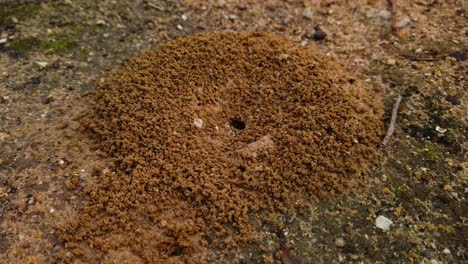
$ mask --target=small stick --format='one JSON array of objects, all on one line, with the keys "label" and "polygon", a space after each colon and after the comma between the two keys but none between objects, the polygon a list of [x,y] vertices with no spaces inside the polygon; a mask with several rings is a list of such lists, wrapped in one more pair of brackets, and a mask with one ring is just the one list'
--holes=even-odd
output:
[{"label": "small stick", "polygon": [[402,96],[400,95],[398,95],[398,97],[394,105],[392,112],[391,120],[389,128],[385,137],[382,143],[384,146],[387,145],[393,133],[394,133],[396,120],[397,119],[398,109],[400,104],[402,100]]},{"label": "small stick", "polygon": [[391,26],[392,31],[395,32],[397,31],[397,25],[396,27],[397,19],[397,0],[392,0],[392,8],[391,13],[392,17]]}]

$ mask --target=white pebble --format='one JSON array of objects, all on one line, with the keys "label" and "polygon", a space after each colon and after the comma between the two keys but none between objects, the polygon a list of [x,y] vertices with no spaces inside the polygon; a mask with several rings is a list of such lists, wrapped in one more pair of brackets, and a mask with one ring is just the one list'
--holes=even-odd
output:
[{"label": "white pebble", "polygon": [[42,69],[44,68],[49,64],[47,62],[37,61],[34,63]]},{"label": "white pebble", "polygon": [[203,124],[203,120],[199,119],[200,118],[195,118],[193,122],[194,123],[192,124],[198,128],[202,128]]},{"label": "white pebble", "polygon": [[404,18],[397,23],[396,25],[398,28],[402,28],[408,26],[411,22],[411,20],[407,17]]},{"label": "white pebble", "polygon": [[452,252],[447,248],[446,247],[443,251],[444,254],[449,254]]},{"label": "white pebble", "polygon": [[187,15],[186,14],[182,14],[181,17],[182,20],[185,21],[188,19]]},{"label": "white pebble", "polygon": [[345,244],[345,242],[343,238],[337,238],[335,241],[335,245],[338,247],[343,247]]},{"label": "white pebble", "polygon": [[448,130],[443,128],[442,128],[438,126],[437,125],[435,130],[438,132],[443,134],[444,133]]},{"label": "white pebble", "polygon": [[390,227],[393,223],[392,221],[384,216],[381,215],[376,218],[375,223],[376,227],[380,228],[381,229],[386,231],[390,229]]},{"label": "white pebble", "polygon": [[313,17],[313,13],[310,8],[305,8],[303,11],[302,16],[303,14],[303,17],[310,19],[314,18]]}]

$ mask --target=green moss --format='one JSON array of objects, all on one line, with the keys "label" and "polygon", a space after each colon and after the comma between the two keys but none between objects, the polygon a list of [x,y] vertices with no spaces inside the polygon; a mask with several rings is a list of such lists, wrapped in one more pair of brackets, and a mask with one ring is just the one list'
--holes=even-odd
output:
[{"label": "green moss", "polygon": [[23,20],[33,16],[42,8],[39,4],[23,4],[25,5],[20,5],[18,6],[1,8],[0,11],[0,26],[6,26],[12,24],[11,18],[15,17],[19,19],[19,20]]},{"label": "green moss", "polygon": [[26,37],[22,38],[17,38],[10,42],[8,47],[7,50],[9,53],[13,53],[16,56],[22,57],[26,57],[28,56],[30,51],[40,48],[42,44],[41,40],[35,37]]},{"label": "green moss", "polygon": [[409,187],[406,185],[402,185],[395,188],[394,187],[394,192],[397,197],[403,200],[409,200],[411,197],[409,190]]},{"label": "green moss", "polygon": [[79,56],[84,57],[88,56],[89,52],[90,52],[88,48],[84,47],[78,52],[78,54]]},{"label": "green moss", "polygon": [[60,52],[64,52],[70,49],[78,46],[78,43],[74,37],[74,34],[58,34],[45,41],[44,40],[43,46],[48,52],[53,53]]},{"label": "green moss", "polygon": [[426,148],[422,149],[421,154],[423,162],[429,167],[434,167],[441,163],[443,161],[445,154],[445,149],[442,145],[435,143],[430,143],[426,145]]}]

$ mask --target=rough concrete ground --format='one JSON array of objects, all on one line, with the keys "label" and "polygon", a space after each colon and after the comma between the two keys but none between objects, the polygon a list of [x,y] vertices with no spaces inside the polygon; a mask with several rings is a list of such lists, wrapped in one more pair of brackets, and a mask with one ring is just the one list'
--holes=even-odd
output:
[{"label": "rough concrete ground", "polygon": [[[0,245],[1,263],[51,263],[64,247],[55,237],[55,231],[61,221],[74,215],[80,204],[80,191],[87,178],[93,177],[92,167],[106,167],[104,157],[90,149],[89,143],[74,119],[80,111],[82,97],[107,70],[165,40],[207,31],[269,31],[317,48],[340,61],[357,77],[365,80],[382,93],[387,115],[385,122],[389,123],[394,100],[399,94],[404,97],[399,110],[395,133],[388,146],[383,148],[384,158],[381,165],[371,172],[372,180],[360,192],[333,196],[319,203],[307,213],[285,215],[286,229],[279,233],[264,227],[262,243],[223,253],[217,250],[207,251],[208,262],[239,263],[281,262],[277,253],[287,248],[304,263],[395,263],[462,263],[466,261],[466,166],[467,96],[465,79],[466,73],[466,4],[462,1],[423,0],[398,2],[397,34],[390,31],[390,4],[384,0],[334,1],[330,0],[290,1],[273,0],[261,1],[145,1],[139,4],[132,1],[72,1],[20,1],[0,0]],[[375,220],[381,214],[393,222],[388,232],[375,227]]]}]

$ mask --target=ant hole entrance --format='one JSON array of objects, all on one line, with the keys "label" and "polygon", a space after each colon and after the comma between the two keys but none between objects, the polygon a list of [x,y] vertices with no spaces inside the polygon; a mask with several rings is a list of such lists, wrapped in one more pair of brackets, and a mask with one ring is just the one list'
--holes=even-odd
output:
[{"label": "ant hole entrance", "polygon": [[239,118],[232,118],[231,121],[231,126],[238,130],[244,130],[246,126],[245,122],[243,121]]}]

